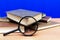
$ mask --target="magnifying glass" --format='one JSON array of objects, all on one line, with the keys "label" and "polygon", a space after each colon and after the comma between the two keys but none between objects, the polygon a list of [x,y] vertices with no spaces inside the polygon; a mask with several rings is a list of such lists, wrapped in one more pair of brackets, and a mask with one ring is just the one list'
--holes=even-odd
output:
[{"label": "magnifying glass", "polygon": [[[38,27],[38,23],[36,19],[31,16],[26,16],[24,17],[20,20],[18,24],[18,28],[9,32],[2,34],[5,36],[18,30],[18,31],[24,35],[25,36],[31,36],[37,32]],[[30,24],[32,25],[26,25],[28,26],[21,25],[21,22],[25,19],[27,18],[31,18],[36,21],[35,22],[35,23]]]}]

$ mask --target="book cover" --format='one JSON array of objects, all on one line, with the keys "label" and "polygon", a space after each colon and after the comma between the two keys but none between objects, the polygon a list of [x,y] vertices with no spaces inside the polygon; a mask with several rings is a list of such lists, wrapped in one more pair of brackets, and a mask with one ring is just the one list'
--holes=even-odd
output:
[{"label": "book cover", "polygon": [[[18,28],[18,25],[14,23],[6,22],[0,22],[0,33],[4,33],[14,30]],[[41,30],[47,29],[50,28],[55,27],[60,25],[60,23],[55,22],[43,23],[44,22],[40,23],[39,21],[38,26],[38,31]],[[34,28],[34,26],[31,26],[31,28]],[[22,30],[24,29],[22,28],[21,28]],[[18,32],[20,31],[15,31]],[[35,26],[36,26],[36,25],[35,24]]]}]

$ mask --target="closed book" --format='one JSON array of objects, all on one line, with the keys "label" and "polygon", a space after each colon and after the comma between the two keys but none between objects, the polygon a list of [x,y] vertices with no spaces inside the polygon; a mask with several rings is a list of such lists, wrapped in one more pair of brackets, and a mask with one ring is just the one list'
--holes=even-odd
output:
[{"label": "closed book", "polygon": [[6,33],[10,31],[14,30],[18,28],[18,25],[14,23],[6,22],[0,22],[0,33]]},{"label": "closed book", "polygon": [[[7,17],[12,20],[18,23],[21,19],[22,17],[27,16],[32,16],[33,17],[38,21],[42,19],[42,17],[45,17],[47,15],[45,14],[41,14],[43,13],[33,11],[22,9],[16,9],[18,10],[7,11]],[[31,24],[37,21],[33,20],[35,19],[29,18],[27,19],[25,19],[22,21],[20,23],[26,26]]]},{"label": "closed book", "polygon": [[[0,33],[6,33],[10,31],[14,30],[18,28],[18,24],[7,22],[0,22]],[[39,22],[38,25],[38,31],[41,30],[47,29],[50,28],[55,27],[60,25],[60,23],[54,22],[50,21],[52,22],[47,23]],[[25,28],[21,27],[21,30],[24,31],[23,29]],[[32,29],[34,29],[34,26],[31,26]],[[20,31],[15,31],[18,32]],[[36,26],[36,25],[35,24],[35,26]]]},{"label": "closed book", "polygon": [[46,23],[51,21],[52,18],[50,16],[46,16],[42,18],[39,22],[46,22]]},{"label": "closed book", "polygon": [[9,22],[9,19],[5,18],[6,17],[2,18],[1,16],[0,21],[1,22]]},{"label": "closed book", "polygon": [[38,25],[38,30],[42,30],[52,28],[60,25],[60,23],[55,22],[51,21],[47,23],[40,22],[42,23],[39,22]]}]

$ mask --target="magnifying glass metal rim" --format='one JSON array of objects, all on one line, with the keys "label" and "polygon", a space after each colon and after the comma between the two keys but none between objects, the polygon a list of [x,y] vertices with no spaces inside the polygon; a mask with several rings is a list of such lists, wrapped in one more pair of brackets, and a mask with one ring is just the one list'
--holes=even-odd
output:
[{"label": "magnifying glass metal rim", "polygon": [[[25,36],[31,36],[37,32],[38,27],[38,23],[36,19],[34,17],[30,16],[26,16],[22,18],[19,22],[18,26],[18,30]],[[23,19],[25,18],[28,17],[34,19],[36,22],[35,26],[36,25],[37,26],[35,32],[29,35],[24,34],[21,30],[20,28],[21,26],[20,25],[22,24],[20,24]]]}]

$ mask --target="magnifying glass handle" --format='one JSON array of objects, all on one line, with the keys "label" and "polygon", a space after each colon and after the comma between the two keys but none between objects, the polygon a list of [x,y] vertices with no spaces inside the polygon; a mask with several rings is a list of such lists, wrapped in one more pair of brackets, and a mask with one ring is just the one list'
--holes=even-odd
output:
[{"label": "magnifying glass handle", "polygon": [[16,29],[14,30],[3,34],[3,36],[5,36],[18,30],[19,29]]}]

